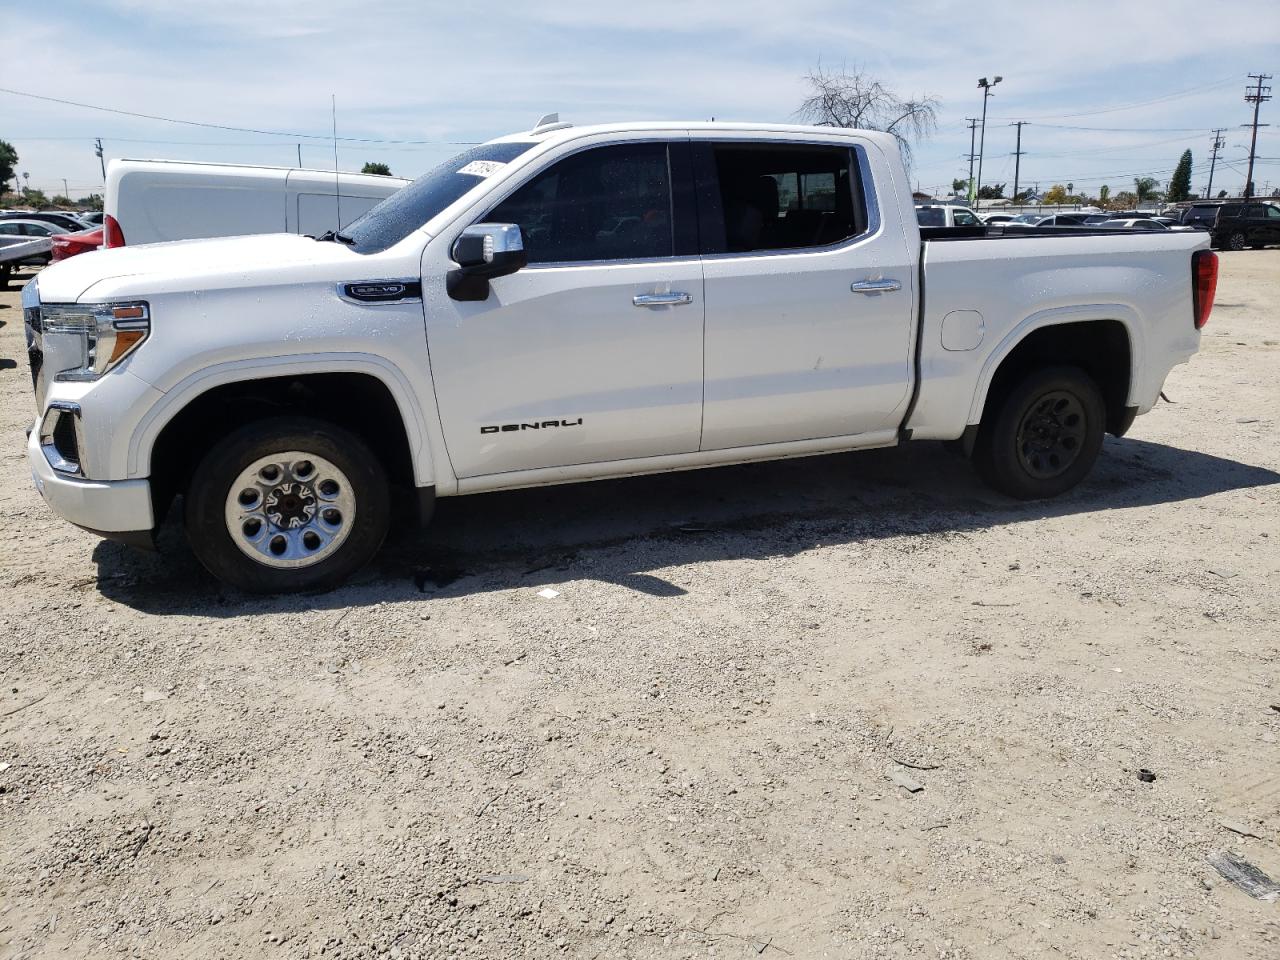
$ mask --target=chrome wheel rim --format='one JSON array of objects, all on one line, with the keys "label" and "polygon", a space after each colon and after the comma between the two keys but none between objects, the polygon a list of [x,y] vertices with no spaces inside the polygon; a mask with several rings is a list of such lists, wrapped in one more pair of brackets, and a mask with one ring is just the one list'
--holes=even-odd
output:
[{"label": "chrome wheel rim", "polygon": [[356,517],[356,500],[350,481],[340,468],[325,458],[302,451],[286,451],[258,459],[242,470],[230,487],[225,504],[225,519],[228,532],[239,549],[252,559],[268,567],[287,570],[316,565],[334,554],[348,537]]}]

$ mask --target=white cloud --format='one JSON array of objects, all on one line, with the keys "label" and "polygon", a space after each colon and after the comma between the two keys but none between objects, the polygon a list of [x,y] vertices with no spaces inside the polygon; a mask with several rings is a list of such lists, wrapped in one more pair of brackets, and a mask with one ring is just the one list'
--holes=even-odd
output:
[{"label": "white cloud", "polygon": [[[999,118],[1074,113],[1158,96],[1235,75],[1239,82],[1200,95],[1062,123],[1116,127],[1221,126],[1241,121],[1243,74],[1280,60],[1280,16],[1266,0],[1219,2],[1209,11],[1188,0],[1160,3],[882,3],[651,0],[642,4],[586,2],[456,4],[391,0],[366,7],[329,0],[177,2],[171,0],[109,0],[76,17],[53,6],[31,21],[23,43],[5,51],[4,85],[136,111],[241,126],[322,134],[329,129],[329,94],[337,94],[341,134],[384,138],[472,140],[516,129],[551,109],[579,122],[646,117],[789,119],[802,96],[801,76],[818,59],[864,66],[902,92],[935,94],[944,99],[940,135],[918,152],[921,175],[938,178],[961,171],[969,143],[962,119],[981,109],[976,77],[1002,73],[990,113]],[[108,144],[112,151],[284,163],[295,149],[287,139],[274,147],[229,146],[265,138],[144,121],[0,96],[5,118],[24,160],[45,178],[97,179],[96,162],[84,146],[17,136],[107,136],[178,140],[227,140],[227,147]],[[1060,131],[1028,127],[1027,172],[1106,171],[1106,159],[1078,151],[1139,143],[1143,135]],[[346,160],[388,159],[395,169],[416,172],[444,151],[342,147]],[[1012,150],[1012,133],[1001,119],[989,125],[988,150]],[[55,72],[46,69],[51,48],[93,49],[93,56],[61,59]],[[1164,161],[1164,144],[1129,154]],[[1052,150],[1076,157],[1041,158]]]}]

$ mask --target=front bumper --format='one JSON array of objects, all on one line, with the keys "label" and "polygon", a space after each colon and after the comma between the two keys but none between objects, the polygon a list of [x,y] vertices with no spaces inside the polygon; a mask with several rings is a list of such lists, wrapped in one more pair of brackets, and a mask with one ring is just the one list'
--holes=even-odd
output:
[{"label": "front bumper", "polygon": [[73,524],[116,539],[118,534],[150,532],[155,525],[149,480],[143,479],[100,481],[78,478],[54,470],[40,444],[40,432],[38,422],[28,437],[27,456],[35,485],[53,511]]}]

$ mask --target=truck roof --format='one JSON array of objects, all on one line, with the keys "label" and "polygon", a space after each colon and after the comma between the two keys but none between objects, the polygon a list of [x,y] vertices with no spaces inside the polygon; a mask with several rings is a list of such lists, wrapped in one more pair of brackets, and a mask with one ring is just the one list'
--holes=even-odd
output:
[{"label": "truck roof", "polygon": [[857,136],[886,142],[893,142],[892,135],[879,132],[836,127],[763,122],[727,121],[631,121],[579,126],[557,121],[538,124],[531,130],[509,134],[487,141],[492,143],[517,141],[547,143],[568,140],[590,135],[688,131],[695,132],[795,134],[807,137]]}]

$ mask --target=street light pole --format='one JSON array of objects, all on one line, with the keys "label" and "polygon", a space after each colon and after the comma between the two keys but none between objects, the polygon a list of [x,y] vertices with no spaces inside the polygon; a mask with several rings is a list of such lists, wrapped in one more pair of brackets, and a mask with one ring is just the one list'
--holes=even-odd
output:
[{"label": "street light pole", "polygon": [[979,147],[977,183],[977,193],[981,190],[982,167],[985,143],[985,125],[987,110],[987,101],[995,85],[1002,81],[1002,77],[997,75],[990,82],[986,77],[980,78],[977,86],[983,90],[983,107],[981,123],[981,131]]}]

